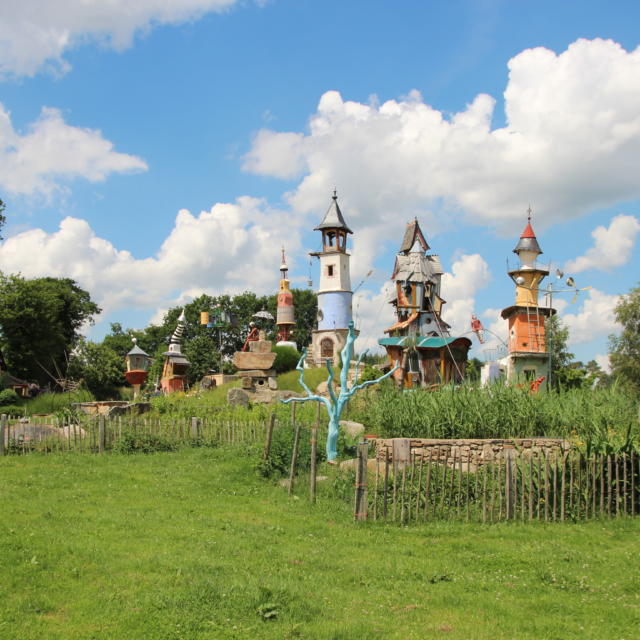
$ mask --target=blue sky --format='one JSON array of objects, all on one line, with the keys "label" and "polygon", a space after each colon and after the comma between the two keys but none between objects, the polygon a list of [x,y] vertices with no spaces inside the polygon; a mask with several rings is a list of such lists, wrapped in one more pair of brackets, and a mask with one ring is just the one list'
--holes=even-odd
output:
[{"label": "blue sky", "polygon": [[354,231],[352,280],[357,284],[373,268],[354,300],[364,341],[371,347],[392,316],[384,292],[406,222],[415,215],[448,273],[444,281],[445,318],[463,333],[473,312],[498,334],[505,329],[497,311],[513,302],[513,287],[504,270],[531,207],[544,259],[572,274],[579,286],[592,286],[571,305],[571,294],[559,294],[557,307],[571,331],[572,349],[580,359],[604,358],[607,335],[617,329],[611,312],[618,296],[637,284],[640,262],[635,244],[640,225],[640,62],[637,2],[415,2],[275,0],[152,0],[100,2],[25,0],[0,7],[0,196],[8,205],[0,265],[4,272],[74,277],[106,309],[91,335],[98,339],[113,321],[141,327],[168,308],[203,292],[272,291],[277,286],[279,246],[287,246],[294,283],[304,287],[309,274],[307,252],[318,245],[312,229],[328,207],[332,187],[337,187],[345,217]]}]

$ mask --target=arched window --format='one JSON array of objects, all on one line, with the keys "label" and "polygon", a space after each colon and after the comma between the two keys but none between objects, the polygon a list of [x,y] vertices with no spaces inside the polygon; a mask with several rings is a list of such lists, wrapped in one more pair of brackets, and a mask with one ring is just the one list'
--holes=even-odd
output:
[{"label": "arched window", "polygon": [[333,341],[329,338],[323,338],[320,343],[321,358],[333,358],[334,352],[334,346]]}]

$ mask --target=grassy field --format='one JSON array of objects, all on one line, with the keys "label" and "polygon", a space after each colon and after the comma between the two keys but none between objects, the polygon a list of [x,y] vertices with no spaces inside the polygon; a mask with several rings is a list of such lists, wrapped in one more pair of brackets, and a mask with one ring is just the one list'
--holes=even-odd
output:
[{"label": "grassy field", "polygon": [[637,638],[640,625],[640,536],[640,519],[580,524],[531,525],[511,524],[488,526],[444,523],[412,528],[368,524],[356,526],[351,520],[350,505],[331,496],[335,476],[323,483],[317,506],[311,508],[300,485],[300,499],[289,499],[282,488],[259,481],[253,470],[253,457],[235,450],[202,448],[152,455],[86,455],[76,454],[11,456],[0,460],[0,637],[4,639],[100,639],[293,638],[365,640],[371,638],[531,639]]}]

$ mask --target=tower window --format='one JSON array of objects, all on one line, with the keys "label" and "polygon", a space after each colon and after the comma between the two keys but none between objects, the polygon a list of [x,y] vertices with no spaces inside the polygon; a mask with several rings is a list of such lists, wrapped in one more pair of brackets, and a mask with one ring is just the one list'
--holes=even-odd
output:
[{"label": "tower window", "polygon": [[327,268],[327,276],[332,277],[336,274],[334,272],[335,270],[335,266],[333,265],[328,265]]}]

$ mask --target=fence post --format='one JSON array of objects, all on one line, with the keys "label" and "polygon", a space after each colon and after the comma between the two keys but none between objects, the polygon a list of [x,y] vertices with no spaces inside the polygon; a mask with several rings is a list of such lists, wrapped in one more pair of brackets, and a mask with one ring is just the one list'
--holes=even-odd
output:
[{"label": "fence post", "polygon": [[300,425],[296,419],[296,403],[293,403],[292,414],[292,422],[295,427],[294,438],[291,462],[288,492],[289,496],[293,495],[294,484],[295,480],[295,472],[298,453],[300,433]]},{"label": "fence post", "polygon": [[276,417],[274,412],[270,415],[269,424],[268,422],[266,437],[264,451],[262,456],[263,460],[267,460],[269,456],[272,440],[272,436]]},{"label": "fence post", "polygon": [[197,440],[199,436],[199,427],[200,421],[198,417],[192,417],[191,420],[191,437],[193,440]]},{"label": "fence post", "polygon": [[106,430],[105,415],[99,415],[98,422],[98,453],[104,453],[105,449],[106,441]]},{"label": "fence post", "polygon": [[[7,414],[2,414],[0,417],[0,456],[5,455],[5,435],[7,423]],[[8,433],[7,435],[7,442],[8,440]]]},{"label": "fence post", "polygon": [[367,477],[368,452],[369,444],[368,440],[364,440],[358,444],[357,451],[356,483],[355,488],[354,518],[356,521],[367,520],[368,497],[367,492],[368,488]]},{"label": "fence post", "polygon": [[311,443],[310,478],[310,499],[312,504],[315,504],[316,500],[317,460],[317,439],[320,417],[320,402],[317,402],[316,420],[312,427],[310,445]]},{"label": "fence post", "polygon": [[506,471],[505,475],[506,485],[506,519],[513,519],[515,514],[515,470],[515,449],[507,449],[504,451],[506,458]]}]

